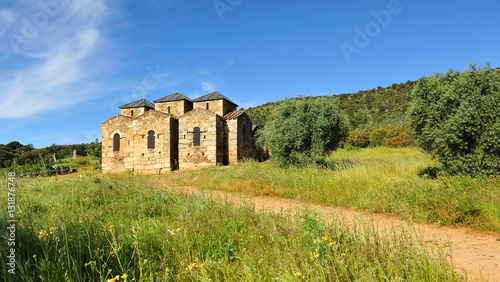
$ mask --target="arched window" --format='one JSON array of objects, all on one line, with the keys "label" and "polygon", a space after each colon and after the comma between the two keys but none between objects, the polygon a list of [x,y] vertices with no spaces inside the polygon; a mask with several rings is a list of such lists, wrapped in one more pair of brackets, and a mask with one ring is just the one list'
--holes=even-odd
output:
[{"label": "arched window", "polygon": [[113,151],[120,151],[120,135],[117,133],[115,133],[113,137]]},{"label": "arched window", "polygon": [[168,106],[168,113],[170,113],[171,109],[170,111],[170,106]]},{"label": "arched window", "polygon": [[134,110],[131,110],[131,115],[133,118],[134,112]]},{"label": "arched window", "polygon": [[209,110],[209,102],[207,102],[206,105],[206,110]]},{"label": "arched window", "polygon": [[152,130],[151,129],[148,133],[148,149],[154,149],[155,147],[155,132]]},{"label": "arched window", "polygon": [[200,146],[200,129],[199,127],[195,127],[193,131],[193,146]]}]

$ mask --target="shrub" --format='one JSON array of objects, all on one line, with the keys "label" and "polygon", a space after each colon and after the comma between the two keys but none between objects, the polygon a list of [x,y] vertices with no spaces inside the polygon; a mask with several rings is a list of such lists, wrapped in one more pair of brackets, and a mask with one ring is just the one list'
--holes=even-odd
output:
[{"label": "shrub", "polygon": [[445,171],[452,174],[463,173],[471,175],[486,174],[500,174],[500,112],[497,107],[500,103],[500,72],[491,69],[489,64],[484,68],[476,69],[475,65],[471,63],[470,70],[462,72],[451,70],[446,73],[437,73],[430,77],[422,77],[412,93],[413,101],[408,113],[408,118],[411,124],[412,129],[416,132],[418,145],[442,163]]},{"label": "shrub", "polygon": [[90,161],[88,157],[77,157],[76,159],[72,159],[71,162],[72,165],[75,166],[85,166],[90,164]]},{"label": "shrub", "polygon": [[389,147],[395,148],[404,147],[408,147],[414,144],[414,135],[409,128],[401,127],[397,126],[399,127],[394,127],[394,128],[387,132],[386,139],[386,146]]},{"label": "shrub", "polygon": [[388,130],[384,128],[380,128],[375,130],[371,133],[371,134],[369,138],[370,146],[374,147],[383,145],[384,144],[386,140],[386,136],[388,132]]},{"label": "shrub", "polygon": [[359,148],[365,148],[369,146],[370,144],[370,137],[373,131],[373,128],[369,127],[368,128],[364,128],[363,130],[356,129],[350,132],[345,142],[349,145]]},{"label": "shrub", "polygon": [[280,166],[299,165],[305,165],[318,155],[322,155],[338,148],[340,141],[344,139],[347,135],[349,130],[349,123],[347,117],[339,108],[336,102],[329,99],[321,98],[323,99],[306,100],[286,100],[274,109],[270,119],[260,136],[259,142],[270,149],[272,158],[275,159]]}]

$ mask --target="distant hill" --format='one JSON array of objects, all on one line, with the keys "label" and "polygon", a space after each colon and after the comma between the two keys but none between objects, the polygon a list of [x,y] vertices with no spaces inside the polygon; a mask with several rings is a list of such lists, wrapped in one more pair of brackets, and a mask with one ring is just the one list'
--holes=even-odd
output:
[{"label": "distant hill", "polygon": [[[372,127],[377,128],[387,126],[394,126],[399,125],[404,122],[404,115],[409,105],[411,98],[411,92],[417,83],[417,81],[407,81],[406,83],[394,84],[384,88],[380,86],[376,89],[362,91],[352,94],[344,94],[328,96],[304,97],[293,98],[296,99],[315,99],[319,97],[329,97],[333,99],[337,99],[341,108],[346,112],[353,128],[357,128]],[[260,128],[263,128],[271,113],[275,106],[282,102],[267,103],[260,106],[247,109],[247,113],[254,123],[258,124]]]}]

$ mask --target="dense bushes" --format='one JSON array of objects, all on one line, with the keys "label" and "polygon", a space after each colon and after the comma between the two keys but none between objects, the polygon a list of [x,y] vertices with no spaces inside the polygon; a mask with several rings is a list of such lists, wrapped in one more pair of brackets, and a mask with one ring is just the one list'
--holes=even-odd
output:
[{"label": "dense bushes", "polygon": [[375,129],[370,127],[365,128],[361,130],[357,129],[350,132],[345,142],[345,145],[349,145],[354,147],[361,148],[384,146],[395,148],[402,147],[408,147],[414,145],[414,133],[407,127],[396,126],[388,129],[384,128]]},{"label": "dense bushes", "polygon": [[412,93],[413,102],[409,110],[408,115],[412,128],[417,133],[417,143],[440,162],[448,173],[464,173],[472,175],[485,174],[500,174],[500,111],[498,107],[500,103],[500,73],[496,70],[490,70],[489,67],[476,69],[476,65],[471,65],[469,71],[462,72],[451,70],[446,73],[437,73],[430,77],[422,77]]},{"label": "dense bushes", "polygon": [[[361,129],[365,127],[371,127],[375,128],[399,125],[410,103],[412,89],[416,85],[417,81],[408,81],[405,83],[395,83],[390,86],[384,88],[379,86],[375,89],[358,91],[357,93],[335,95],[320,97],[300,97],[292,99],[306,100],[323,99],[325,98],[337,101],[341,110],[345,112],[351,124],[354,128]],[[247,113],[255,124],[259,124],[259,128],[264,128],[266,123],[270,118],[273,109],[283,101],[278,101],[247,109]]]},{"label": "dense bushes", "polygon": [[366,128],[362,130],[356,129],[350,132],[346,140],[346,144],[354,147],[361,148],[366,148],[370,146],[370,137],[374,129],[370,128]]},{"label": "dense bushes", "polygon": [[317,160],[322,157],[325,153],[336,149],[341,141],[347,136],[349,129],[349,123],[347,117],[339,108],[336,102],[323,98],[325,99],[303,100],[287,100],[277,106],[273,111],[272,115],[260,137],[259,141],[270,149],[272,156],[281,166],[298,165],[303,165],[311,161]]}]

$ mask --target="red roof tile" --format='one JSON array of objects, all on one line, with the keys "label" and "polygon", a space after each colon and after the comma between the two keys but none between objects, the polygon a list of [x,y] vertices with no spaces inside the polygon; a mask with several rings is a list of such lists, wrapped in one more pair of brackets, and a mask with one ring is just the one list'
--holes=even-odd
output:
[{"label": "red roof tile", "polygon": [[242,115],[242,114],[246,112],[244,111],[233,111],[235,112],[231,112],[225,115],[224,118],[225,120],[236,119]]}]

